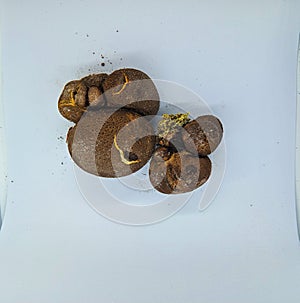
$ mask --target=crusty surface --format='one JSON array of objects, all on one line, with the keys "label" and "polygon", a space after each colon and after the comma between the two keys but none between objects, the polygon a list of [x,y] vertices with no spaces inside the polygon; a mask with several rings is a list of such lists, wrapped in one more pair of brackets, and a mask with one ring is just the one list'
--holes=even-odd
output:
[{"label": "crusty surface", "polygon": [[[121,177],[133,173],[145,165],[150,158],[153,152],[155,143],[154,131],[149,121],[144,117],[133,111],[123,109],[116,111],[107,108],[100,111],[88,110],[81,118],[75,127],[70,128],[67,139],[70,154],[76,164],[89,173],[103,177]],[[127,164],[122,161],[121,153],[128,162]]]},{"label": "crusty surface", "polygon": [[152,80],[143,72],[132,68],[128,68],[115,71],[107,77],[103,84],[103,88],[108,107],[125,107],[134,110],[143,115],[156,115],[159,109],[159,96],[156,88]]},{"label": "crusty surface", "polygon": [[[99,95],[102,95],[102,83],[106,78],[108,74],[97,74],[95,75],[90,75],[79,80],[70,81],[65,85],[63,90],[59,98],[58,103],[58,109],[61,115],[65,118],[72,122],[77,123],[89,105],[88,95],[90,87],[97,87],[99,90]],[[103,97],[98,99],[97,103],[104,107],[105,101]]]},{"label": "crusty surface", "polygon": [[154,115],[158,112],[160,104],[158,92],[152,80],[144,72],[131,68],[124,68],[113,72],[109,75],[102,73],[89,75],[81,79],[68,82],[65,86],[59,98],[58,104],[58,108],[61,115],[72,122],[77,123],[89,106],[93,106],[100,110],[105,107],[118,109],[123,107],[134,110],[142,115]]},{"label": "crusty surface", "polygon": [[211,174],[211,160],[207,157],[200,157],[193,155],[186,151],[176,152],[170,156],[166,156],[168,149],[164,147],[159,147],[154,153],[150,163],[149,175],[150,181],[154,187],[154,188],[163,193],[168,194],[176,194],[189,192],[194,190],[206,182]]},{"label": "crusty surface", "polygon": [[144,73],[134,69],[121,69],[109,75],[103,73],[90,75],[78,80],[71,81],[66,84],[58,100],[58,109],[62,116],[77,124],[70,128],[67,137],[69,151],[75,163],[87,172],[104,177],[118,177],[127,175],[138,170],[149,160],[154,150],[156,139],[150,119],[142,116],[156,114],[159,108],[159,96],[153,81]]},{"label": "crusty surface", "polygon": [[219,119],[214,116],[210,115],[203,115],[205,116],[200,116],[194,120],[191,121],[184,126],[184,130],[182,132],[182,138],[186,148],[189,152],[194,153],[197,151],[199,155],[204,156],[208,155],[214,151],[220,143],[222,139],[223,133],[223,128],[221,123]]}]

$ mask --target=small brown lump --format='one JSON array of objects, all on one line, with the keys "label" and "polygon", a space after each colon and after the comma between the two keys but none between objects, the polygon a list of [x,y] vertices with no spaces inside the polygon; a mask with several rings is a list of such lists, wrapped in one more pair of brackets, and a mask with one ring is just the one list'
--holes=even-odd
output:
[{"label": "small brown lump", "polygon": [[66,84],[59,98],[58,105],[58,109],[62,116],[71,121],[77,123],[80,119],[82,115],[86,110],[96,99],[90,99],[91,94],[90,89],[95,92],[95,88],[99,89],[98,90],[98,95],[97,101],[103,105],[104,105],[104,97],[100,101],[100,96],[102,93],[102,85],[103,81],[107,78],[107,74],[99,74],[95,75],[92,75],[85,77],[80,80],[75,80],[70,82]]},{"label": "small brown lump", "polygon": [[195,156],[186,151],[176,152],[170,155],[167,147],[159,147],[155,152],[151,160],[149,172],[150,180],[155,189],[162,193],[171,194],[186,193],[194,190],[206,182],[210,176],[211,170],[211,160],[207,157],[201,157]]},{"label": "small brown lump", "polygon": [[100,90],[97,86],[91,86],[88,90],[88,104],[91,106],[99,105],[100,99],[101,94],[102,94]]},{"label": "small brown lump", "polygon": [[190,152],[194,154],[196,150],[200,156],[206,156],[213,152],[221,142],[223,134],[223,128],[221,123],[219,119],[214,116],[210,115],[203,115],[205,116],[200,116],[194,120],[191,121],[184,126],[184,130],[182,133],[182,138],[186,148]]}]

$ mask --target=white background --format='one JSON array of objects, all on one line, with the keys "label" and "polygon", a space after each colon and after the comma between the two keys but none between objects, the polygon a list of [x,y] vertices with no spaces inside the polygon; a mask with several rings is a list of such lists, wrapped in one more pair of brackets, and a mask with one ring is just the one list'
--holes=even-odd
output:
[{"label": "white background", "polygon": [[[297,236],[295,209],[294,174],[296,82],[296,55],[300,22],[300,1],[216,1],[23,1],[1,1],[2,66],[4,114],[8,161],[8,197],[6,211],[0,237],[0,301],[7,303],[75,303],[88,302],[92,303],[215,302],[221,303],[296,302],[300,301],[300,247]],[[64,138],[70,123],[63,119],[57,112],[57,100],[65,82],[93,72],[110,71],[122,67],[133,67],[143,70],[152,77],[177,82],[190,88],[202,96],[224,123],[227,149],[227,168],[222,188],[212,205],[204,212],[197,212],[197,204],[189,204],[175,216],[159,224],[141,227],[124,226],[109,221],[92,210],[80,195],[74,176],[73,167],[65,146]]]}]

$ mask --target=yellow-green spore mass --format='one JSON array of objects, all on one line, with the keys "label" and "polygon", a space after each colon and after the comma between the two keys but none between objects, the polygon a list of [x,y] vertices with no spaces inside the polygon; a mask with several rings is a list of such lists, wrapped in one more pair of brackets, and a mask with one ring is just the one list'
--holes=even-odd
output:
[{"label": "yellow-green spore mass", "polygon": [[180,128],[182,127],[190,121],[189,114],[190,113],[178,113],[176,114],[164,114],[162,115],[163,119],[158,123],[158,136],[163,138],[167,136],[167,135],[176,131]]}]

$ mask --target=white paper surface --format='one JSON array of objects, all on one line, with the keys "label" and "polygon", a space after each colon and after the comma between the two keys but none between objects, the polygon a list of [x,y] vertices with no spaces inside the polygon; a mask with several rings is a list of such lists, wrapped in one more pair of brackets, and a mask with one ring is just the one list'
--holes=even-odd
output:
[{"label": "white paper surface", "polygon": [[296,181],[295,187],[296,185],[296,203],[297,219],[297,223],[299,239],[300,241],[300,32],[299,34],[298,46],[297,63],[297,95],[296,116],[296,155],[295,159]]},{"label": "white paper surface", "polygon": [[[6,154],[5,133],[4,131],[5,127],[3,108],[3,104],[1,101],[0,106],[0,227],[1,229],[2,222],[4,215],[6,206],[7,196],[6,197],[7,191],[7,179]],[[2,74],[0,74],[0,95],[2,91]],[[0,55],[1,53],[2,48],[1,45],[1,41],[0,43]],[[1,36],[1,31],[0,33],[0,38]]]},{"label": "white paper surface", "polygon": [[[3,94],[8,161],[8,194],[6,212],[0,236],[0,300],[5,303],[128,302],[221,302],[298,302],[300,298],[300,248],[297,236],[294,181],[297,38],[300,27],[300,4],[296,1],[132,1],[15,1],[1,1],[2,59]],[[191,203],[171,218],[159,224],[141,227],[119,225],[100,216],[90,208],[79,193],[74,176],[73,167],[64,142],[69,123],[57,113],[57,98],[66,82],[93,72],[110,71],[122,67],[133,67],[143,70],[154,78],[175,81],[190,88],[202,96],[224,124],[227,150],[227,167],[223,184],[213,204],[204,212],[197,212],[197,203]]]}]

